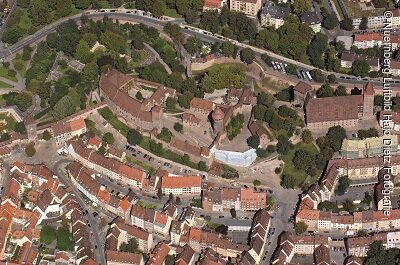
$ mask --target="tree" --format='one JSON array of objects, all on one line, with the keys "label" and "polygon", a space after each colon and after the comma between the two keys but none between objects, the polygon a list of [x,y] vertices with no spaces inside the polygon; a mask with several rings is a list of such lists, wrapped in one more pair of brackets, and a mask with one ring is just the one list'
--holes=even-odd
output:
[{"label": "tree", "polygon": [[183,127],[181,123],[176,122],[174,125],[174,130],[181,133],[183,132]]},{"label": "tree", "polygon": [[157,192],[157,196],[160,200],[162,198],[163,194],[162,190],[160,187]]},{"label": "tree", "polygon": [[25,148],[25,152],[28,157],[33,157],[35,155],[36,151],[35,146],[34,148],[34,144],[28,144]]},{"label": "tree", "polygon": [[336,192],[337,194],[342,195],[346,192],[351,184],[351,182],[350,178],[346,175],[339,178],[338,184]]},{"label": "tree", "polygon": [[92,57],[91,53],[90,52],[90,47],[88,43],[84,40],[80,40],[77,46],[76,47],[75,58],[83,63],[85,63],[89,62]]},{"label": "tree", "polygon": [[270,94],[263,91],[262,92],[258,94],[257,99],[257,103],[260,104],[261,104],[267,107],[272,107],[274,103],[276,100],[274,96]]},{"label": "tree", "polygon": [[[25,112],[32,104],[32,96],[27,92],[21,92],[23,93],[19,93],[14,96],[13,97],[12,101],[12,105],[16,105],[20,111]],[[7,104],[8,106],[8,103]]]},{"label": "tree", "polygon": [[353,212],[355,212],[356,208],[354,204],[351,200],[348,199],[347,198],[343,204],[343,208],[344,210],[352,213]]},{"label": "tree", "polygon": [[311,143],[313,141],[313,137],[311,131],[307,129],[303,131],[301,136],[303,141],[303,142],[307,143]]},{"label": "tree", "polygon": [[336,152],[340,150],[340,147],[344,138],[346,137],[346,132],[344,128],[340,126],[337,125],[337,126],[330,127],[327,134],[327,138],[329,142],[330,147]]},{"label": "tree", "polygon": [[250,48],[245,48],[241,50],[240,55],[241,60],[246,64],[250,64],[254,61],[255,57],[255,55],[254,51]]},{"label": "tree", "polygon": [[184,154],[181,158],[182,163],[185,164],[189,163],[190,162],[190,158],[188,154]]},{"label": "tree", "polygon": [[197,11],[190,9],[185,13],[185,20],[188,24],[192,24],[196,22],[198,18],[198,14]]},{"label": "tree", "polygon": [[90,5],[92,1],[93,0],[76,0],[75,3],[75,7],[78,9],[87,9]]},{"label": "tree", "polygon": [[224,225],[219,225],[219,226],[215,228],[215,232],[225,235],[227,235],[228,231],[228,226]]},{"label": "tree", "polygon": [[47,141],[49,141],[51,139],[51,135],[49,131],[47,130],[46,129],[43,133],[43,134],[42,138]]},{"label": "tree", "polygon": [[186,42],[185,44],[185,48],[190,54],[194,55],[199,53],[200,52],[203,45],[202,41],[197,37],[189,37]]},{"label": "tree", "polygon": [[108,144],[112,144],[110,145],[114,144],[115,140],[115,139],[112,133],[110,132],[108,132],[104,134],[102,139],[103,141],[104,142]]},{"label": "tree", "polygon": [[360,30],[364,30],[368,29],[368,18],[366,17],[362,17],[359,27]]},{"label": "tree", "polygon": [[303,222],[298,222],[294,224],[294,229],[296,234],[302,234],[306,232],[308,228],[307,224]]},{"label": "tree", "polygon": [[272,66],[272,58],[267,54],[265,53],[261,55],[261,59],[269,66]]},{"label": "tree", "polygon": [[163,127],[161,131],[157,136],[157,138],[163,141],[168,143],[170,142],[172,137],[172,133],[168,128],[164,127]]},{"label": "tree", "polygon": [[311,76],[315,81],[320,83],[325,82],[326,77],[325,76],[320,69],[311,69],[313,70],[309,70],[311,71],[309,72]]},{"label": "tree", "polygon": [[167,109],[173,110],[176,109],[176,105],[177,101],[175,98],[168,97],[166,101],[166,105]]},{"label": "tree", "polygon": [[73,100],[70,96],[67,95],[63,97],[54,105],[52,114],[55,119],[59,120],[72,114],[75,113],[76,108],[75,104]]},{"label": "tree", "polygon": [[330,83],[335,83],[336,81],[336,76],[333,74],[329,74],[327,77],[327,82]]},{"label": "tree", "polygon": [[261,184],[261,182],[260,181],[256,179],[256,180],[253,181],[253,185],[256,186],[260,186]]},{"label": "tree", "polygon": [[309,152],[305,150],[301,149],[297,151],[296,151],[293,159],[293,163],[296,169],[301,170],[305,170],[313,166],[314,164],[314,156]]},{"label": "tree", "polygon": [[128,242],[127,243],[123,242],[120,246],[120,247],[119,251],[132,253],[136,253],[138,250],[138,242],[136,238],[130,238]]},{"label": "tree", "polygon": [[120,54],[124,54],[126,52],[127,44],[125,38],[121,35],[112,31],[108,30],[102,34],[100,38],[100,42],[106,46],[106,48],[116,52]]},{"label": "tree", "polygon": [[231,217],[233,218],[237,218],[237,214],[235,208],[231,208],[230,211]]},{"label": "tree", "polygon": [[258,135],[254,135],[250,136],[247,140],[247,144],[251,147],[255,149],[257,149],[260,144],[260,139]]},{"label": "tree", "polygon": [[49,11],[51,10],[48,5],[48,1],[46,0],[31,0],[30,3],[30,10],[29,8],[30,15],[32,19],[33,25],[36,26],[42,25],[46,23],[50,20]]},{"label": "tree", "polygon": [[182,107],[188,109],[190,106],[190,102],[194,97],[193,93],[188,91],[185,91],[182,95],[178,97],[178,104]]},{"label": "tree", "polygon": [[67,16],[71,13],[72,9],[71,10],[72,2],[71,0],[57,0],[56,3],[56,14],[61,17],[63,17]]},{"label": "tree", "polygon": [[143,136],[136,130],[132,128],[128,130],[127,137],[127,142],[131,145],[137,145],[141,143],[142,141]]},{"label": "tree", "polygon": [[144,99],[142,93],[139,91],[138,91],[135,96],[137,100],[142,101]]},{"label": "tree", "polygon": [[297,185],[297,179],[294,177],[290,175],[283,175],[281,181],[281,186],[286,189],[294,189]]},{"label": "tree", "polygon": [[176,0],[176,9],[178,14],[183,15],[189,10],[190,6],[189,1],[185,0]]},{"label": "tree", "polygon": [[23,121],[15,123],[15,131],[18,133],[22,134],[26,132],[26,130],[25,125]]},{"label": "tree", "polygon": [[332,87],[328,84],[323,84],[317,91],[316,93],[317,97],[330,97],[334,96],[334,93]]},{"label": "tree", "polygon": [[341,85],[339,85],[335,91],[334,94],[336,96],[345,96],[347,95],[347,91],[345,86]]},{"label": "tree", "polygon": [[293,10],[297,15],[301,15],[305,13],[310,10],[312,5],[311,0],[295,0],[293,6]]},{"label": "tree", "polygon": [[234,47],[233,43],[232,43],[229,41],[225,41],[222,46],[222,52],[224,55],[224,56],[228,57],[232,57],[234,53]]},{"label": "tree", "polygon": [[338,21],[337,17],[335,13],[329,13],[324,19],[322,25],[325,28],[329,30],[331,30],[335,28],[338,24]]},{"label": "tree", "polygon": [[137,37],[133,38],[131,43],[133,48],[136,50],[140,50],[144,49],[145,45],[144,46],[143,38],[140,36],[135,36]]},{"label": "tree", "polygon": [[348,31],[352,31],[354,28],[353,24],[353,20],[349,17],[346,16],[342,21],[341,24],[342,28]]},{"label": "tree", "polygon": [[357,61],[353,62],[352,71],[355,76],[360,76],[362,77],[367,76],[370,70],[370,66],[367,62],[366,60],[355,60]]},{"label": "tree", "polygon": [[208,168],[205,162],[203,161],[199,161],[197,165],[198,169],[201,171],[207,171],[208,169]]}]

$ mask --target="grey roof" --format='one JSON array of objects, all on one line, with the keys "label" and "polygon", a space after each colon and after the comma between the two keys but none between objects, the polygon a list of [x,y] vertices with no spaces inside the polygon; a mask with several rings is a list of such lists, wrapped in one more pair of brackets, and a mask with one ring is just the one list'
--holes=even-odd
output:
[{"label": "grey roof", "polygon": [[342,61],[346,61],[353,62],[359,60],[364,60],[371,66],[379,67],[379,58],[375,57],[369,57],[365,55],[361,54],[357,54],[352,52],[348,52],[346,51],[341,53],[341,59]]},{"label": "grey roof", "polygon": [[313,25],[321,23],[322,21],[319,15],[314,11],[311,11],[306,13],[301,16],[301,22],[309,25]]},{"label": "grey roof", "polygon": [[287,18],[290,13],[290,11],[288,8],[279,6],[275,4],[275,3],[271,1],[267,1],[264,5],[261,11],[261,16],[265,15],[269,15],[272,17],[279,19],[283,19]]}]

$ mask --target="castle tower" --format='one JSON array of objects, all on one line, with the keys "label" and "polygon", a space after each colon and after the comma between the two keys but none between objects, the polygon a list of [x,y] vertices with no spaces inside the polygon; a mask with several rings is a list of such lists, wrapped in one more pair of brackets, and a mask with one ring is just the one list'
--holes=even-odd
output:
[{"label": "castle tower", "polygon": [[212,119],[212,125],[214,133],[216,134],[224,131],[224,126],[223,122],[225,115],[225,114],[221,109],[220,107],[216,107],[216,108],[211,115]]},{"label": "castle tower", "polygon": [[374,91],[373,84],[369,82],[364,86],[363,93],[363,118],[369,118],[373,117],[374,113],[373,114],[374,104]]}]

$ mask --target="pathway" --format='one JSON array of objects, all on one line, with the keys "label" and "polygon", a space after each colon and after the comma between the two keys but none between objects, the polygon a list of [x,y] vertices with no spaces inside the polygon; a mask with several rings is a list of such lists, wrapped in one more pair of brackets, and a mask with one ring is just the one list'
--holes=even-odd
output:
[{"label": "pathway", "polygon": [[161,57],[151,46],[146,43],[144,43],[145,47],[149,50],[164,67],[168,74],[171,74],[172,72],[170,68],[164,61]]}]

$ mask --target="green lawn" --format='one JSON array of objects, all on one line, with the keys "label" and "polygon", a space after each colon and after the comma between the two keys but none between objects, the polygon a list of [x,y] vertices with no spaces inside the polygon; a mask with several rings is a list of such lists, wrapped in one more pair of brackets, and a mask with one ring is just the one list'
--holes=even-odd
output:
[{"label": "green lawn", "polygon": [[261,84],[266,87],[276,92],[278,92],[282,90],[286,89],[290,86],[289,84],[285,82],[280,80],[278,81],[273,80],[269,77],[264,77],[266,78],[262,79]]},{"label": "green lawn", "polygon": [[17,78],[15,77],[10,76],[8,73],[8,71],[9,69],[4,66],[0,66],[0,76],[15,82],[17,81]]},{"label": "green lawn", "polygon": [[[19,71],[22,77],[25,77],[26,75],[26,70],[27,62],[23,60],[22,60],[21,56],[22,57],[21,53],[18,53],[14,59],[12,61],[14,65],[14,69],[15,67],[15,65],[19,63],[19,64],[23,65],[22,69]],[[17,69],[16,71],[18,71]]]},{"label": "green lawn", "polygon": [[14,118],[12,118],[12,116],[7,115],[2,113],[1,115],[0,113],[0,120],[5,120],[6,124],[6,125],[2,127],[0,125],[0,129],[2,130],[13,131],[15,130],[15,126],[16,122]]},{"label": "green lawn", "polygon": [[73,249],[73,243],[71,239],[71,234],[68,229],[69,228],[63,227],[57,229],[57,241],[58,249],[62,251],[72,251]]},{"label": "green lawn", "polygon": [[[292,161],[295,155],[296,151],[303,149],[304,150],[308,151],[313,154],[317,154],[318,152],[317,148],[312,144],[307,144],[303,142],[296,144],[293,149],[291,149],[287,155],[283,156],[282,155],[282,159],[285,163],[283,171],[283,175],[290,175],[296,178],[299,185],[306,179],[307,175],[307,174],[304,170],[300,170],[296,169]],[[316,174],[318,175],[321,173],[319,172]]]},{"label": "green lawn", "polygon": [[32,22],[29,16],[28,9],[22,9],[23,11],[21,18],[20,16],[19,27],[20,27],[25,30],[28,31],[31,26],[32,26]]},{"label": "green lawn", "polygon": [[154,174],[155,170],[156,169],[151,166],[130,156],[126,156],[126,158],[127,162],[128,162],[135,165],[142,167],[144,169],[149,172],[153,172]]},{"label": "green lawn", "polygon": [[80,98],[80,97],[75,88],[71,88],[73,89],[70,89],[68,94],[71,98],[73,100],[74,104],[77,109],[80,109],[80,103],[81,105]]},{"label": "green lawn", "polygon": [[177,13],[176,9],[166,9],[164,15],[169,17],[176,18],[182,18],[182,16]]},{"label": "green lawn", "polygon": [[13,85],[9,85],[9,84],[2,81],[0,81],[0,88],[11,88],[12,86]]},{"label": "green lawn", "polygon": [[226,63],[222,64],[216,64],[205,69],[196,71],[192,71],[193,75],[195,75],[205,73],[210,71],[216,68],[223,68],[233,66],[237,66],[245,68],[245,65],[241,63]]},{"label": "green lawn", "polygon": [[3,96],[4,95],[0,95],[0,106],[2,106],[6,104],[6,102]]},{"label": "green lawn", "polygon": [[157,206],[147,201],[143,200],[139,200],[136,204],[139,206],[143,207],[144,208],[151,209],[155,209],[156,207]]},{"label": "green lawn", "polygon": [[122,134],[126,137],[129,130],[129,127],[124,123],[117,118],[108,107],[104,107],[106,108],[99,109],[98,111],[102,117],[106,120],[116,129]]}]

